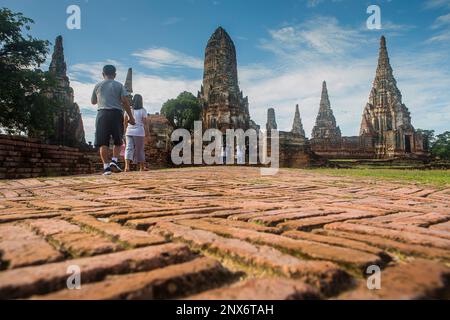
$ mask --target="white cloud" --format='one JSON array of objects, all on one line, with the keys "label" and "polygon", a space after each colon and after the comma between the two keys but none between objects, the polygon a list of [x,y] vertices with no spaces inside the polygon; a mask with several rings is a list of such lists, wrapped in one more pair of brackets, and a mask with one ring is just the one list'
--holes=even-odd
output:
[{"label": "white cloud", "polygon": [[438,17],[435,21],[432,27],[434,29],[436,29],[445,26],[450,25],[450,12],[449,14],[443,15]]},{"label": "white cloud", "polygon": [[[315,7],[324,2],[326,1],[324,0],[307,0],[307,7]],[[341,0],[331,0],[331,2],[339,2],[343,0]]]},{"label": "white cloud", "polygon": [[182,21],[184,19],[182,19],[178,17],[170,17],[166,19],[162,24],[165,26],[173,25],[178,23]]},{"label": "white cloud", "polygon": [[450,0],[427,0],[425,3],[425,7],[428,9],[434,9],[444,7],[449,7],[450,9]]},{"label": "white cloud", "polygon": [[[291,58],[297,52],[299,47],[307,48],[309,53],[340,54],[358,46],[365,42],[365,37],[356,29],[343,27],[339,25],[338,20],[334,17],[329,17],[319,16],[312,19],[308,20],[301,24],[286,26],[279,29],[269,31],[271,38],[269,41],[263,40],[261,44],[262,48],[269,50],[277,54],[284,53]],[[308,52],[302,49],[302,52],[306,53]]]},{"label": "white cloud", "polygon": [[156,47],[148,49],[139,51],[132,54],[134,56],[140,58],[140,64],[152,69],[169,68],[182,68],[203,69],[203,62],[200,58],[193,57],[177,51],[166,48],[158,48]]},{"label": "white cloud", "polygon": [[427,43],[442,43],[447,44],[450,40],[450,13],[448,14],[437,17],[435,21],[431,27],[431,29],[438,30],[440,30],[438,32],[427,40]]}]

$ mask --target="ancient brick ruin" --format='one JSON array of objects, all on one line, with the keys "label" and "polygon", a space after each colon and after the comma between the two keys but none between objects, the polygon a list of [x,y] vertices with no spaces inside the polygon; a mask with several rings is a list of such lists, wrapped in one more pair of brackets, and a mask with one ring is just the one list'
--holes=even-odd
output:
[{"label": "ancient brick ruin", "polygon": [[409,111],[402,101],[402,95],[397,87],[397,83],[394,77],[387,50],[385,37],[383,36],[380,42],[379,59],[375,78],[368,102],[363,112],[360,135],[355,137],[341,137],[341,133],[332,112],[325,82],[322,97],[319,114],[312,135],[311,143],[313,151],[317,154],[328,158],[355,159],[362,158],[367,159],[416,158],[426,158],[429,154],[424,148],[422,135],[415,130],[411,123],[411,117]]},{"label": "ancient brick ruin", "polygon": [[[378,66],[368,102],[363,112],[360,135],[352,137],[343,137],[332,111],[326,81],[323,85],[319,111],[310,141],[305,135],[298,104],[295,109],[293,125],[290,132],[279,131],[279,155],[281,167],[302,167],[321,164],[326,159],[365,159],[426,158],[428,154],[423,145],[423,138],[412,126],[410,113],[402,101],[402,96],[397,86],[390,63],[385,39],[381,37]],[[219,27],[208,41],[205,52],[205,64],[203,84],[198,95],[202,108],[202,116],[203,130],[215,128],[225,133],[227,129],[254,129],[259,131],[260,127],[250,118],[248,97],[245,97],[239,87],[235,46],[231,38],[223,28]],[[60,107],[55,117],[55,133],[48,142],[52,145],[82,148],[86,147],[82,118],[79,107],[74,101],[74,95],[67,73],[67,68],[64,57],[63,40],[60,35],[56,40],[49,71],[57,81],[56,88],[46,94],[58,102]],[[168,167],[172,165],[170,155],[173,145],[170,138],[173,128],[165,117],[157,113],[149,116],[146,126],[146,152],[148,163],[151,167]],[[21,164],[26,172],[17,172],[10,168],[16,161],[7,160],[15,156],[22,159],[22,150],[5,150],[0,158],[9,167],[7,175],[4,168],[0,177],[20,177],[29,173],[32,176],[49,174],[45,169],[27,170],[32,167],[32,163]],[[78,169],[71,164],[79,155],[72,156],[71,160],[59,162],[61,169],[56,171],[64,174],[71,170],[73,174],[90,172],[93,166],[88,166]],[[133,95],[133,75],[131,67],[127,74],[125,84],[131,103]],[[277,129],[275,109],[269,109],[266,130]],[[57,162],[53,156],[48,159],[35,160],[40,163]],[[90,161],[98,162],[98,158],[86,151],[86,156]],[[47,148],[42,143],[38,149],[33,149],[36,154]],[[48,146],[52,151],[63,150]],[[42,155],[51,154],[44,151]]]},{"label": "ancient brick ruin", "polygon": [[[226,129],[241,129],[245,130],[252,129],[259,131],[260,126],[250,119],[248,97],[244,97],[242,92],[239,88],[238,81],[236,51],[235,46],[231,38],[223,28],[219,27],[213,34],[207,44],[205,52],[205,64],[203,84],[198,96],[202,106],[202,121],[204,130],[214,128],[226,133]],[[280,165],[284,167],[303,167],[309,165],[312,155],[309,144],[305,136],[297,105],[293,129],[292,132],[280,132],[279,142],[280,146]],[[277,129],[274,109],[269,109],[266,130]]]},{"label": "ancient brick ruin", "polygon": [[89,174],[94,173],[96,168],[90,153],[81,151],[77,148],[45,144],[37,139],[33,139],[22,137],[0,135],[0,179],[8,179],[31,178],[45,176],[59,176]]},{"label": "ancient brick ruin", "polygon": [[409,111],[402,101],[402,95],[397,87],[397,83],[394,77],[387,50],[385,37],[381,37],[378,66],[375,78],[368,102],[363,113],[360,136],[369,136],[373,139],[375,151],[377,157],[388,157],[403,156],[409,154],[413,154],[422,155],[424,152],[422,135],[416,132],[411,123],[411,117]]},{"label": "ancient brick ruin", "polygon": [[203,84],[198,96],[202,106],[202,120],[204,129],[216,128],[225,133],[227,129],[242,129],[247,130],[250,126],[250,120],[248,98],[243,96],[242,90],[240,92],[238,81],[236,51],[233,41],[226,31],[220,26],[213,34],[209,40],[205,52],[204,73]]},{"label": "ancient brick ruin", "polygon": [[58,36],[56,39],[49,71],[56,81],[56,87],[47,93],[48,97],[58,102],[58,108],[55,115],[54,122],[55,131],[48,141],[50,144],[73,147],[86,147],[85,135],[82,118],[78,104],[74,102],[74,91],[70,86],[70,82],[67,73],[67,68],[64,56],[63,41],[62,36]]},{"label": "ancient brick ruin", "polygon": [[313,129],[312,134],[312,139],[328,139],[336,141],[340,140],[342,137],[340,128],[336,124],[336,120],[332,111],[331,104],[329,99],[327,86],[325,80],[323,83],[322,90],[319,113],[316,120],[316,124]]}]

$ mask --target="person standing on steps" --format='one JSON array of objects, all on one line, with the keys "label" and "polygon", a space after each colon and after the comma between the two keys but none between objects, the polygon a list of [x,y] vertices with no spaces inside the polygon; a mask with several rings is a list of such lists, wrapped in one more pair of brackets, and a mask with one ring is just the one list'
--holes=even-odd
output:
[{"label": "person standing on steps", "polygon": [[[115,81],[116,73],[116,68],[110,64],[103,67],[103,76],[104,80],[96,85],[93,92],[91,100],[93,105],[98,105],[98,111],[96,121],[95,146],[100,149],[100,156],[103,163],[104,175],[111,175],[113,171],[118,172],[122,171],[118,163],[123,139],[124,127],[123,128],[124,114],[124,109],[127,114],[129,124],[135,125],[135,121],[128,98],[128,93],[123,85],[119,82]],[[114,144],[112,160],[109,162],[109,147],[111,137],[113,138]]]},{"label": "person standing on steps", "polygon": [[137,94],[133,97],[132,111],[135,121],[135,125],[128,124],[129,120],[127,115],[125,115],[124,124],[125,129],[126,127],[126,142],[125,161],[126,165],[125,168],[125,172],[130,171],[130,163],[132,162],[139,165],[139,171],[145,171],[145,122],[147,118],[147,111],[143,107],[143,99],[141,95]]}]

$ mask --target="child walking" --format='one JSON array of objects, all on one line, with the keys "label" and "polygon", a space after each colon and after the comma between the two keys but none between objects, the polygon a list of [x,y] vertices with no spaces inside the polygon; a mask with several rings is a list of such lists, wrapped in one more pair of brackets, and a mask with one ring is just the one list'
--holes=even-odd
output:
[{"label": "child walking", "polygon": [[140,171],[145,171],[145,149],[144,151],[145,143],[144,144],[145,136],[145,129],[144,125],[147,117],[147,111],[143,107],[143,100],[141,95],[135,95],[133,99],[132,108],[132,113],[134,117],[135,123],[134,125],[128,124],[128,115],[125,116],[124,123],[126,130],[126,139],[125,162],[125,172],[130,171],[130,166],[131,162],[138,164]]}]

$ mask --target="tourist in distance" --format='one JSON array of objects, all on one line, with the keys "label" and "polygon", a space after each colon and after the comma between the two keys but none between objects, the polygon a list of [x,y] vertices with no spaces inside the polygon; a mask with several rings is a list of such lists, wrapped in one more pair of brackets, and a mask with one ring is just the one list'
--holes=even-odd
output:
[{"label": "tourist in distance", "polygon": [[129,124],[129,119],[128,115],[125,115],[124,122],[124,126],[126,129],[126,138],[125,161],[125,172],[130,171],[130,167],[131,163],[138,164],[140,171],[145,171],[145,129],[144,124],[146,120],[147,116],[147,112],[143,106],[143,99],[141,95],[135,95],[133,99],[132,108],[132,113],[135,120],[135,124],[133,125]]},{"label": "tourist in distance", "polygon": [[[118,163],[123,139],[124,125],[123,127],[124,118],[123,111],[127,112],[129,125],[135,125],[134,117],[131,111],[130,104],[128,100],[128,93],[123,85],[119,82],[114,80],[116,76],[116,68],[110,64],[103,67],[103,76],[104,80],[96,85],[93,92],[91,100],[93,105],[98,105],[98,110],[96,122],[95,144],[99,149],[104,171],[103,175],[111,175],[113,170],[118,173],[122,171]],[[114,141],[113,155],[111,161],[109,161],[109,148],[111,136]]]}]

